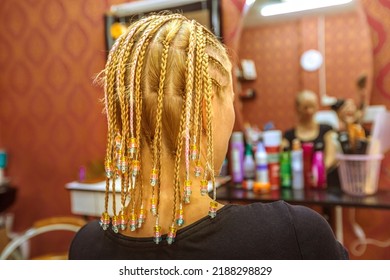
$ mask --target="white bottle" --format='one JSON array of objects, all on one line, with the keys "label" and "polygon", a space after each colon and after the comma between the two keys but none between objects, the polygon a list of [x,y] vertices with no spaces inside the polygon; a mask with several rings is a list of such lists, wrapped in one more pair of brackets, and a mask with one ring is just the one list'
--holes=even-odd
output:
[{"label": "white bottle", "polygon": [[266,151],[264,146],[262,142],[258,142],[257,149],[255,154],[256,172],[256,182],[263,183],[269,183],[268,174],[268,160]]},{"label": "white bottle", "polygon": [[299,139],[294,139],[292,143],[291,157],[291,161],[292,183],[292,189],[295,190],[302,190],[304,187],[303,157],[303,153]]}]

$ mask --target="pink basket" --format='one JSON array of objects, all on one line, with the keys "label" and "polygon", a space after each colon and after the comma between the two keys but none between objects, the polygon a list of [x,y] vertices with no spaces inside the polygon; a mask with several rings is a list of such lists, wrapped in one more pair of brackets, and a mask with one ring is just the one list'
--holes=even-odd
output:
[{"label": "pink basket", "polygon": [[341,182],[341,187],[344,192],[351,195],[358,196],[364,196],[373,194],[377,192],[380,167],[383,156],[382,154],[368,155],[352,155],[338,154],[337,158],[340,164],[338,170]]}]

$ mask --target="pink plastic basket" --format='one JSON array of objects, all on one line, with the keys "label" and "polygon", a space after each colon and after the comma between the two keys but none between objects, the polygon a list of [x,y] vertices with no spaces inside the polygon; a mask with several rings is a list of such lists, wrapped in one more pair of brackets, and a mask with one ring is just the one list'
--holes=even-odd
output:
[{"label": "pink plastic basket", "polygon": [[341,183],[341,187],[344,192],[351,195],[358,196],[364,196],[373,194],[377,192],[380,167],[383,156],[382,154],[368,155],[352,155],[338,154],[337,158],[340,164],[338,170],[340,178]]}]

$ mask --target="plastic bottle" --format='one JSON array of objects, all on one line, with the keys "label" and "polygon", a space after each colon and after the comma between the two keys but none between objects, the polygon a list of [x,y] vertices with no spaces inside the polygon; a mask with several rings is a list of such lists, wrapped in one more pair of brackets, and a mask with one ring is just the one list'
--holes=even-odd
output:
[{"label": "plastic bottle", "polygon": [[4,183],[5,183],[4,169],[6,168],[7,164],[7,154],[5,150],[1,149],[0,150],[0,186]]},{"label": "plastic bottle", "polygon": [[291,158],[291,162],[292,184],[292,189],[295,190],[302,190],[304,187],[303,166],[303,153],[299,139],[294,139],[292,142]]},{"label": "plastic bottle", "polygon": [[304,188],[307,189],[312,187],[312,162],[314,146],[313,143],[309,142],[304,142],[303,144],[302,142],[303,158],[303,163],[304,183]]},{"label": "plastic bottle", "polygon": [[255,177],[255,181],[254,185],[253,190],[257,192],[267,192],[271,189],[270,188],[268,169],[268,157],[263,143],[261,142],[260,141],[257,145],[255,156],[256,170]]},{"label": "plastic bottle", "polygon": [[242,182],[244,178],[244,168],[243,164],[244,152],[244,139],[243,132],[233,132],[231,138],[231,159],[232,177],[232,181],[237,184]]},{"label": "plastic bottle", "polygon": [[322,143],[317,143],[313,154],[312,165],[312,173],[313,183],[312,188],[322,189],[326,188],[326,172],[324,160],[323,145]]},{"label": "plastic bottle", "polygon": [[244,163],[244,175],[243,188],[248,190],[252,190],[255,177],[255,163],[252,152],[252,148],[250,144],[246,144],[245,148]]},{"label": "plastic bottle", "polygon": [[291,163],[290,152],[288,147],[285,147],[281,153],[280,154],[280,184],[282,188],[287,188],[287,189],[291,188],[292,181],[291,178]]},{"label": "plastic bottle", "polygon": [[271,186],[271,190],[278,190],[280,187],[280,148],[282,137],[282,132],[279,130],[272,130],[263,132],[263,140],[264,144],[268,157],[268,163],[269,181]]}]

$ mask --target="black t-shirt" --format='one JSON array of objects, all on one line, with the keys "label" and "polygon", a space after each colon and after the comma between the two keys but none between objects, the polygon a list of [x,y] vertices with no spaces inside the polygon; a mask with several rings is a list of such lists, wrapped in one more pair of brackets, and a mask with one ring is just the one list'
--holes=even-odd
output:
[{"label": "black t-shirt", "polygon": [[[320,145],[322,145],[323,149],[325,149],[325,144],[324,137],[326,133],[332,130],[333,130],[331,126],[326,124],[319,124],[319,132],[316,138],[304,141],[300,139],[298,140],[301,140],[301,143],[310,142],[311,142],[315,145],[313,146],[316,147]],[[286,131],[284,137],[286,139],[289,141],[290,147],[292,147],[292,141],[297,138],[296,134],[295,133],[295,128],[293,128]]]},{"label": "black t-shirt", "polygon": [[136,238],[114,233],[111,229],[102,230],[97,220],[90,222],[77,233],[71,245],[69,255],[70,259],[106,260],[111,259],[139,259],[143,260],[178,259],[186,260],[191,259],[296,259],[348,259],[348,254],[344,247],[336,240],[332,231],[326,220],[316,212],[304,206],[293,206],[282,201],[270,203],[257,203],[246,205],[227,205],[219,210],[215,218],[204,217],[196,222],[177,231],[175,242],[171,246],[165,241],[166,235],[163,236],[163,241],[156,246],[152,238]]}]

